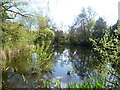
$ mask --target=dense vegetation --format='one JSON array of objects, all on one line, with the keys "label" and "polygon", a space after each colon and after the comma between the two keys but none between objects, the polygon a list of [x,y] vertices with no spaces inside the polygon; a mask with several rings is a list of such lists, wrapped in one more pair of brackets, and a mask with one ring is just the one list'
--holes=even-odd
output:
[{"label": "dense vegetation", "polygon": [[[15,2],[0,2],[0,6],[2,7],[2,14],[1,18],[2,22],[2,44],[0,47],[0,62],[2,65],[2,69],[3,75],[7,75],[7,71],[9,68],[13,68],[18,72],[20,68],[22,68],[20,72],[23,77],[25,82],[27,82],[27,81],[24,76],[24,72],[28,70],[33,74],[40,72],[38,77],[40,77],[42,73],[49,71],[52,67],[53,57],[52,58],[53,51],[55,47],[62,47],[65,45],[76,46],[91,47],[92,52],[94,53],[93,58],[94,56],[94,62],[100,62],[95,64],[98,69],[98,73],[100,69],[108,63],[112,63],[112,66],[116,68],[117,69],[113,71],[120,73],[120,70],[117,70],[120,65],[120,24],[118,20],[115,25],[111,26],[107,26],[107,25],[103,18],[101,17],[97,20],[94,19],[94,12],[89,8],[87,9],[83,8],[80,14],[77,16],[73,25],[69,27],[68,33],[64,33],[63,31],[55,30],[53,29],[51,24],[49,24],[48,18],[40,15],[32,16],[34,15],[24,14],[25,11],[21,9],[21,6],[27,5],[27,3],[19,2],[21,3]],[[100,82],[101,83],[91,84],[91,86],[89,81],[86,85],[75,84],[73,85],[70,83],[68,84],[69,88],[78,88],[83,87],[85,88],[96,87],[97,84],[99,88],[100,87],[105,88],[105,84]],[[103,72],[107,71],[110,73],[114,74],[116,78],[120,80],[120,77],[114,73],[111,69],[107,69],[109,70],[102,70]],[[37,64],[34,64],[35,61],[30,57],[32,54],[34,58],[39,57],[39,61],[37,61]],[[113,82],[117,86],[113,86],[116,87],[120,84],[118,83]],[[5,80],[1,82],[6,85]],[[14,8],[18,9],[15,12],[15,9],[10,9],[14,7]],[[14,20],[18,15],[18,20]],[[14,63],[14,66],[11,66],[11,63]],[[45,87],[47,86],[43,85],[39,87]],[[24,20],[23,24],[20,20]],[[41,61],[44,61],[43,64]],[[33,63],[32,65],[29,63]],[[32,22],[34,21],[35,23]],[[15,64],[18,63],[20,64]]]}]

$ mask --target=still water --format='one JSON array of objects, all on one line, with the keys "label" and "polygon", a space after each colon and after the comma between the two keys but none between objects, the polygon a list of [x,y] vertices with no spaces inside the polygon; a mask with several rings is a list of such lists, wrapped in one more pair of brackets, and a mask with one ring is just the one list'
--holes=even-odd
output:
[{"label": "still water", "polygon": [[[56,80],[58,80],[62,79],[61,87],[64,88],[66,88],[68,83],[71,82],[73,83],[76,82],[84,83],[87,79],[98,79],[103,80],[101,79],[106,78],[109,82],[106,83],[106,85],[114,85],[111,82],[119,83],[120,81],[117,77],[119,76],[119,72],[118,68],[112,66],[113,64],[109,62],[100,64],[100,62],[94,59],[94,55],[91,51],[90,49],[81,47],[58,47],[60,48],[55,48],[53,52],[52,50],[52,56],[50,56],[50,53],[39,55],[36,52],[29,55],[29,57],[25,55],[19,56],[10,61],[11,60],[8,60],[4,61],[2,76],[2,87],[5,88],[36,88],[43,87],[43,81],[51,80],[53,84],[54,84]],[[112,71],[112,73],[109,72],[108,69]]]}]

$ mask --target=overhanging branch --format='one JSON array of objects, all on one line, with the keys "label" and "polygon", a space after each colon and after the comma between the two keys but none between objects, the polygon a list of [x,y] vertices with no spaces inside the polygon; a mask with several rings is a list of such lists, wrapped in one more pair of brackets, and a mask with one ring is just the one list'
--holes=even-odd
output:
[{"label": "overhanging branch", "polygon": [[[4,12],[2,13],[6,12],[10,12],[14,14],[14,17],[10,18],[12,17],[8,18],[6,19],[13,19],[17,16],[15,15],[19,15],[25,17],[34,16],[30,14],[23,14],[20,12],[19,12],[9,9],[15,6],[4,7],[6,6],[3,5],[10,2],[6,2],[3,4],[4,3],[0,4],[0,7],[2,7],[2,11],[1,9],[0,12]],[[17,7],[17,9],[18,9],[18,8]]]}]

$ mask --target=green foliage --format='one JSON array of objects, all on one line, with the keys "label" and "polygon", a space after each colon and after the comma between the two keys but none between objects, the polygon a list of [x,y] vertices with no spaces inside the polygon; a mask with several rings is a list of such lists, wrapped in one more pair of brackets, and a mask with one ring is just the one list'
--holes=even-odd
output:
[{"label": "green foliage", "polygon": [[[118,34],[118,39],[120,40],[120,22],[118,25],[118,29],[114,31]],[[119,43],[120,46],[120,41]]]},{"label": "green foliage", "polygon": [[48,26],[48,22],[46,17],[38,17],[38,21],[39,27],[38,26],[39,30],[41,30],[46,29]]},{"label": "green foliage", "polygon": [[26,46],[24,45],[32,44],[34,39],[35,39],[35,35],[36,34],[32,35],[32,32],[27,31],[24,27],[25,26],[23,26],[19,23],[15,22],[11,23],[12,22],[3,22],[2,27],[2,32],[3,30],[2,37],[3,35],[2,40],[3,46],[15,47],[13,46],[18,45]]},{"label": "green foliage", "polygon": [[93,39],[95,40],[91,39],[90,39],[93,43],[94,48],[94,52],[98,52],[97,53],[99,56],[100,60],[104,60],[106,62],[110,62],[108,61],[113,62],[118,62],[119,57],[118,54],[119,50],[118,49],[118,41],[119,43],[118,37],[110,36],[109,32],[107,31],[106,31],[103,37],[104,38],[98,39]]},{"label": "green foliage", "polygon": [[55,35],[53,31],[48,28],[47,28],[43,30],[41,30],[39,31],[39,35],[40,35],[42,39],[47,40],[52,40],[53,39]]},{"label": "green foliage", "polygon": [[96,25],[95,23],[93,30],[95,31],[91,34],[93,34],[92,37],[95,38],[99,38],[103,37],[105,30],[107,30],[107,25],[103,18],[100,17],[96,22]]},{"label": "green foliage", "polygon": [[100,31],[105,30],[107,29],[107,27],[106,23],[103,18],[100,17],[96,22],[94,29],[95,31],[98,30],[102,30]]},{"label": "green foliage", "polygon": [[112,35],[116,34],[114,32],[115,30],[119,30],[120,20],[116,20],[118,21],[113,25],[110,27],[110,34]]},{"label": "green foliage", "polygon": [[68,38],[67,34],[63,33],[63,31],[56,31],[55,33],[55,37],[54,42],[56,46],[67,44],[69,43],[69,38],[68,40],[69,36]]},{"label": "green foliage", "polygon": [[39,30],[38,33],[36,40],[35,39],[34,43],[38,43],[40,46],[43,40],[45,43],[53,42],[51,41],[54,39],[55,35],[53,31],[48,28],[47,28],[43,30]]},{"label": "green foliage", "polygon": [[[49,71],[52,68],[52,64],[51,66],[53,59],[51,57],[53,53],[52,54],[53,49],[50,49],[50,46],[54,37],[55,36],[53,31],[48,28],[43,29],[45,30],[41,30],[31,31],[27,29],[27,28],[23,26],[23,24],[16,22],[4,21],[2,25],[2,52],[5,60],[2,64],[5,71],[6,71],[6,68],[13,68],[18,70],[19,72],[19,68],[22,67],[20,73],[25,74],[22,72],[26,72],[28,70],[32,69],[34,67],[33,71],[32,71],[33,73],[45,71]],[[37,56],[37,60],[33,61],[32,62],[31,54],[33,54],[34,52]],[[36,45],[33,45],[37,39],[38,43],[37,41]],[[44,18],[40,17],[45,20],[47,19],[43,17]],[[22,64],[23,66],[23,67],[21,66]],[[8,62],[11,61],[10,63]],[[51,67],[49,67],[50,65]]]},{"label": "green foliage", "polygon": [[[116,71],[120,72],[119,71],[118,69],[117,71],[115,67],[119,67],[120,61],[120,51],[119,40],[118,35],[119,37],[119,31],[117,30],[114,31],[115,35],[110,35],[110,32],[109,31],[105,31],[105,33],[102,38],[96,39],[91,39],[90,37],[91,42],[92,40],[93,46],[93,53],[95,54],[94,57],[95,60],[99,61],[99,65],[96,65],[96,67],[99,73],[100,70],[100,73],[106,72],[110,73],[115,76],[115,78],[119,79],[119,77],[113,73],[116,73]],[[102,67],[106,68],[104,67],[109,64],[113,65],[111,67],[115,68],[115,70],[110,69],[110,67],[107,69],[103,70]],[[111,82],[115,85],[118,85],[113,83],[115,82]]]},{"label": "green foliage", "polygon": [[[96,78],[91,78],[87,80],[83,80],[85,81],[82,83],[78,82],[77,84],[77,82],[71,83],[73,82],[68,82],[67,86],[65,87],[71,89],[84,88],[105,88],[106,84],[106,80],[104,79],[102,79],[98,78],[100,79]],[[53,83],[50,79],[50,81],[43,81],[44,87],[45,88],[64,88],[62,87],[61,87],[60,83],[62,83],[58,80],[56,80],[54,85]]]},{"label": "green foliage", "polygon": [[87,27],[90,31],[93,31],[94,26],[96,23],[97,22],[93,19],[91,19]]},{"label": "green foliage", "polygon": [[[29,24],[29,27],[36,25],[39,30],[33,31],[27,29],[23,24],[16,22],[12,22],[5,20],[8,19],[13,19],[18,14],[22,16],[26,16],[21,13],[21,12],[25,12],[25,10],[16,6],[18,6],[22,4],[22,6],[27,4],[26,3],[4,2],[2,2],[2,5],[0,2],[0,6],[2,6],[2,22],[3,20],[2,27],[2,46],[3,48],[0,47],[1,50],[0,53],[2,52],[5,57],[3,60],[2,65],[3,75],[9,76],[6,74],[8,70],[10,70],[14,69],[14,73],[21,74],[22,78],[25,83],[29,83],[25,74],[29,71],[32,74],[38,74],[40,78],[42,76],[42,72],[48,72],[53,68],[53,64],[54,60],[52,57],[53,53],[53,49],[51,47],[52,41],[57,42],[57,44],[72,43],[80,44],[82,41],[83,45],[87,44],[88,46],[89,41],[90,33],[93,32],[93,28],[98,34],[103,34],[105,29],[107,28],[106,23],[103,19],[100,18],[95,22],[93,18],[89,18],[86,11],[83,9],[82,13],[78,16],[78,20],[75,23],[75,25],[71,30],[69,34],[66,34],[60,31],[59,33],[59,31],[55,33],[51,30],[48,27],[48,22],[46,17],[37,17],[37,22],[36,19],[27,18],[28,20],[24,23]],[[120,47],[118,47],[120,38],[120,30],[118,26],[118,29],[114,31],[116,35],[110,36],[110,35],[108,31],[104,32],[106,33],[98,39],[90,39],[90,41],[92,41],[94,48],[94,53],[95,51],[98,57],[97,59],[101,61],[103,63],[109,63],[107,62],[113,63],[118,65],[119,64],[120,56]],[[105,81],[97,80],[95,79],[92,84],[90,80],[86,81],[82,84],[74,82],[72,85],[72,83],[68,83],[68,87],[71,88],[98,88],[100,87],[105,88]],[[56,80],[54,87],[60,87],[61,85],[62,80],[60,78],[60,81]],[[52,81],[44,82],[44,87],[51,87],[52,83]],[[13,7],[15,8],[19,11],[17,12],[9,9]],[[36,56],[35,57],[34,59],[31,55],[32,55]],[[36,20],[37,23],[33,24]],[[109,71],[113,71],[110,68]],[[30,20],[32,21],[30,23],[29,20]],[[55,41],[54,39],[55,36]]]},{"label": "green foliage", "polygon": [[[1,3],[0,1],[0,5],[2,9],[2,21],[5,21],[7,19],[14,19],[15,18],[17,14],[22,16],[26,16],[25,17],[27,16],[21,13],[21,12],[25,12],[26,11],[21,8],[20,7],[20,6],[24,7],[23,6],[28,4],[25,2],[16,2],[12,1],[10,2],[6,1],[2,1]],[[14,8],[14,10],[12,9],[10,8]]]},{"label": "green foliage", "polygon": [[[2,31],[3,32],[2,37],[2,47],[0,47],[1,50],[0,53],[2,52],[5,58],[4,59],[0,56],[2,59],[0,63],[2,66],[2,71],[4,72],[3,74],[4,76],[8,76],[9,75],[5,73],[9,72],[7,71],[13,69],[15,74],[17,73],[21,74],[22,77],[24,82],[27,83],[29,83],[28,77],[25,74],[29,72],[31,74],[38,75],[38,79],[43,73],[41,72],[49,72],[52,68],[53,65],[52,64],[54,60],[52,57],[53,51],[52,53],[53,49],[50,47],[53,37],[54,39],[54,32],[52,31],[48,28],[45,29],[40,31],[32,31],[28,30],[21,24],[17,22],[9,22],[5,21],[7,22],[3,22]],[[35,45],[33,45],[35,40],[39,37],[42,37],[41,42]],[[37,56],[36,58],[32,57],[33,54]],[[5,79],[4,77],[3,82],[5,82],[6,77]]]},{"label": "green foliage", "polygon": [[86,43],[90,44],[89,43],[89,39],[87,38],[90,38],[91,35],[90,35],[93,30],[91,29],[93,29],[95,24],[94,15],[94,11],[90,8],[86,9],[84,7],[81,11],[81,12],[76,18],[74,23],[70,28],[70,32],[69,30],[70,38],[69,36],[70,42],[70,43],[75,44],[80,44],[84,46],[85,44],[87,47]]}]

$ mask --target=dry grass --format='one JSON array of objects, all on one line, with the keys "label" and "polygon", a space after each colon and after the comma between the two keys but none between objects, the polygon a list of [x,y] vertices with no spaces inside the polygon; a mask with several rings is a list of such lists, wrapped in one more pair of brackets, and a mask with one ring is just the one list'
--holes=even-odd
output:
[{"label": "dry grass", "polygon": [[32,49],[33,49],[33,45],[28,45],[30,46],[24,47],[20,48],[22,47],[17,47],[12,49],[10,48],[6,50],[2,50],[4,49],[1,47],[0,48],[0,60],[11,60],[17,58],[22,55],[27,54],[29,54]]}]

